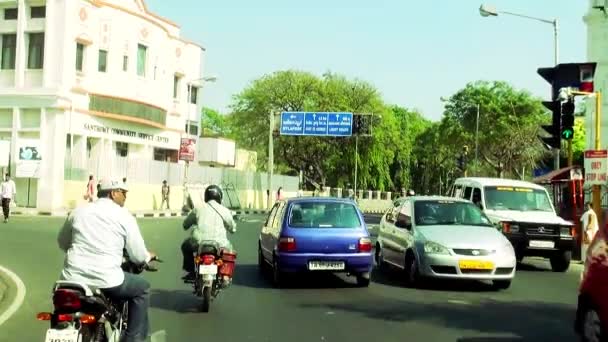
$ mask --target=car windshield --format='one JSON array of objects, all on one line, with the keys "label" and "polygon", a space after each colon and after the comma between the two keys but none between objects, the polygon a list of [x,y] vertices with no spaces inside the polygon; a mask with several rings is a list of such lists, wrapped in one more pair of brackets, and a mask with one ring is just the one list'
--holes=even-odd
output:
[{"label": "car windshield", "polygon": [[424,200],[424,201],[415,201],[414,208],[415,224],[418,226],[441,225],[460,225],[483,226],[492,227],[491,222],[479,208],[472,203],[468,202],[443,200]]},{"label": "car windshield", "polygon": [[485,203],[487,209],[496,210],[538,211],[542,211],[553,212],[550,200],[545,189],[536,189],[524,187],[496,186],[485,186]]},{"label": "car windshield", "polygon": [[295,228],[356,228],[362,226],[357,211],[353,204],[334,202],[326,202],[317,201],[313,202],[296,203],[292,205],[289,218],[289,226]]}]

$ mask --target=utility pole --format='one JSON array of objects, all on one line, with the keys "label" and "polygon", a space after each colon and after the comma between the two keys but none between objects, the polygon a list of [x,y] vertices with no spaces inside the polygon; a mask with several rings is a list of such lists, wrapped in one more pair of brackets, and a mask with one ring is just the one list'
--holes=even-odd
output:
[{"label": "utility pole", "polygon": [[272,187],[274,160],[273,135],[274,125],[275,127],[274,120],[274,111],[271,110],[269,114],[269,131],[268,154],[268,165],[267,176],[268,192],[267,207],[269,210],[272,206],[272,193],[273,195]]}]

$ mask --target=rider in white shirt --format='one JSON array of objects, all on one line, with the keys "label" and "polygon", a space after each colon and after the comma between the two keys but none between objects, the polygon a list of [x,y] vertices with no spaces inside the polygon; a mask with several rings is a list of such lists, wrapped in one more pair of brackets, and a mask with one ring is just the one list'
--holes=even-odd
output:
[{"label": "rider in white shirt", "polygon": [[124,272],[121,267],[123,260],[123,253],[125,249],[130,260],[138,264],[146,263],[155,258],[155,254],[147,250],[138,225],[134,217],[124,206],[128,189],[125,184],[115,181],[102,180],[98,199],[74,210],[67,219],[58,236],[59,247],[66,252],[64,264],[60,279],[74,281],[79,281],[98,288],[109,297],[127,300],[129,304],[127,328],[124,341],[143,341],[147,338],[149,330],[148,313],[150,284],[141,276]]},{"label": "rider in white shirt", "polygon": [[210,240],[218,242],[221,248],[232,250],[232,246],[227,236],[227,232],[236,233],[236,226],[230,210],[221,204],[223,195],[221,189],[215,185],[211,185],[204,191],[204,203],[194,208],[186,218],[182,226],[186,230],[194,226],[191,232],[191,236],[184,241],[181,247],[183,255],[183,270],[188,272],[182,279],[189,280],[194,279],[194,266],[193,253],[196,252],[201,241]]}]

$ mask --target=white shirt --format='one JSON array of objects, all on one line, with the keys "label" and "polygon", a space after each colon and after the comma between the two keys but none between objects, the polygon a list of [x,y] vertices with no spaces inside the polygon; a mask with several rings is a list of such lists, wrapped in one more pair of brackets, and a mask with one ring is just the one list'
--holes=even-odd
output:
[{"label": "white shirt", "polygon": [[[583,225],[582,229],[583,233],[588,233],[589,237],[593,237],[595,234],[599,229],[597,218],[597,216],[593,210],[594,209],[589,209],[582,215],[580,221],[581,221]],[[588,231],[587,229],[588,224],[589,226],[589,220],[591,220],[591,225],[589,229]]]},{"label": "white shirt", "polygon": [[211,201],[206,203],[204,202],[192,210],[185,220],[183,225],[185,230],[196,224],[196,226],[192,229],[191,236],[199,243],[204,240],[210,240],[218,242],[221,247],[232,249],[231,244],[227,237],[227,232],[236,233],[236,224],[232,216],[232,212],[228,209],[215,201]]},{"label": "white shirt", "polygon": [[62,280],[81,281],[89,285],[101,288],[110,288],[122,284],[124,280],[124,274],[121,268],[123,253],[123,249],[126,249],[130,260],[136,263],[143,263],[149,261],[150,257],[135,218],[123,207],[106,198],[101,198],[96,201],[75,209],[67,219],[58,236],[59,247],[66,252],[64,267],[60,276]]},{"label": "white shirt", "polygon": [[16,187],[14,181],[10,179],[1,183],[0,188],[0,195],[2,198],[6,198],[10,199],[14,198],[14,195],[16,195]]}]

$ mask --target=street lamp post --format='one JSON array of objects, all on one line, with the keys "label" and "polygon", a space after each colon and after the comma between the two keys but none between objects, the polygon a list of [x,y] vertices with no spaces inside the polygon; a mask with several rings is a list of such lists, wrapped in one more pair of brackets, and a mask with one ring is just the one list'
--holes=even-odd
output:
[{"label": "street lamp post", "polygon": [[[199,81],[208,82],[215,82],[218,78],[214,76],[209,77],[205,77],[199,78],[192,80],[187,83],[187,88],[186,111],[186,136],[189,137],[191,136],[190,129],[190,122],[191,117],[190,112],[191,96],[191,92],[192,84]],[[183,186],[183,206],[187,205],[187,182],[189,165],[189,161],[185,161],[186,164],[184,169]],[[198,102],[198,98],[199,94],[197,92],[197,101],[194,103]]]},{"label": "street lamp post", "polygon": [[[557,65],[559,64],[559,44],[558,29],[559,27],[557,18],[550,20],[516,13],[505,11],[498,11],[495,7],[483,4],[479,8],[480,15],[484,17],[494,16],[498,16],[500,14],[510,15],[533,20],[538,21],[549,24],[553,25],[554,41],[554,64]],[[557,170],[559,169],[559,149],[554,149],[554,169]],[[571,140],[567,143],[570,144]]]}]

